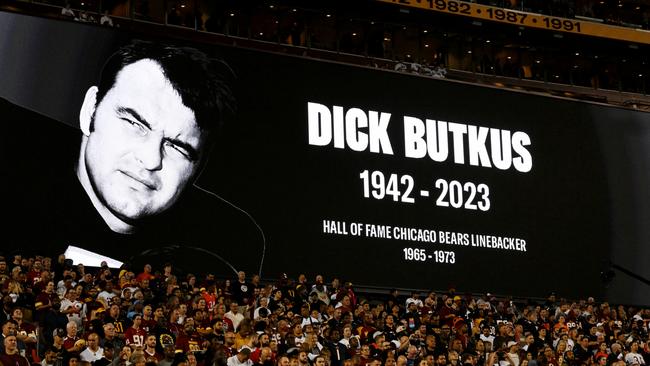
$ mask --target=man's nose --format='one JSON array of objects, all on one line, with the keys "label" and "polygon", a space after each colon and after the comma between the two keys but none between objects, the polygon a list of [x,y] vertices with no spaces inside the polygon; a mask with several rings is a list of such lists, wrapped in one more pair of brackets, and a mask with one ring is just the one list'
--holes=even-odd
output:
[{"label": "man's nose", "polygon": [[162,167],[162,156],[163,152],[162,147],[162,133],[150,133],[147,138],[142,140],[136,150],[136,158],[141,165],[146,169],[151,171],[160,170]]}]

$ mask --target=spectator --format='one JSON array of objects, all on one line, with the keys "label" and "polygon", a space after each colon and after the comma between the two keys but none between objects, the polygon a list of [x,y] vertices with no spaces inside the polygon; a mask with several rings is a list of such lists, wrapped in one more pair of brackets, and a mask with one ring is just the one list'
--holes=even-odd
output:
[{"label": "spectator", "polygon": [[[548,310],[529,304],[511,304],[509,299],[496,306],[485,306],[498,303],[491,295],[461,299],[453,293],[447,294],[438,310],[436,295],[432,291],[419,309],[415,293],[406,302],[374,294],[363,294],[355,307],[351,299],[357,297],[349,283],[339,290],[328,307],[316,293],[322,290],[329,297],[329,286],[317,288],[313,296],[300,296],[287,278],[288,285],[266,286],[260,281],[250,295],[250,305],[256,309],[247,313],[250,318],[239,312],[239,304],[218,291],[210,289],[211,310],[204,295],[209,291],[198,286],[214,286],[214,279],[199,280],[202,276],[187,276],[167,271],[167,285],[157,279],[146,285],[151,294],[146,301],[141,300],[146,278],[139,281],[124,268],[120,281],[124,289],[136,294],[131,302],[127,296],[101,296],[111,303],[106,312],[94,308],[96,285],[90,269],[78,270],[85,272],[79,285],[66,288],[65,308],[55,310],[54,285],[50,280],[31,308],[16,307],[9,295],[3,308],[10,318],[2,327],[3,341],[15,342],[19,354],[25,349],[28,362],[33,355],[29,350],[29,342],[37,332],[27,320],[29,312],[48,320],[54,313],[68,320],[67,308],[79,302],[89,315],[68,321],[65,332],[50,319],[38,331],[47,330],[47,337],[41,337],[43,364],[50,366],[57,357],[80,356],[81,362],[94,362],[94,366],[117,365],[151,362],[169,366],[183,363],[201,365],[208,361],[201,355],[219,355],[222,365],[303,366],[403,365],[434,366],[491,366],[497,363],[502,366],[579,366],[585,363],[597,366],[641,366],[646,364],[648,335],[644,320],[650,319],[650,310],[635,308],[609,309],[591,299],[573,304],[562,301],[555,317],[548,316]],[[40,276],[46,275],[45,258],[41,258],[41,265],[30,265],[30,258],[19,257],[21,274],[24,268],[31,274],[40,267]],[[101,269],[97,281],[107,294],[114,293],[109,283],[112,279],[109,270]],[[40,281],[24,281],[25,291],[33,291]],[[176,275],[187,280],[185,285],[174,285]],[[628,352],[623,354],[620,342],[630,342]],[[175,350],[188,355],[186,359],[173,356]],[[313,288],[304,278],[298,287]],[[71,267],[62,266],[61,270],[71,277]],[[122,337],[133,347],[124,348]],[[445,321],[444,313],[455,315]],[[316,284],[325,282],[317,276]],[[149,328],[143,327],[145,316]],[[274,309],[267,303],[270,296]],[[548,334],[546,329],[558,329]],[[232,310],[225,314],[226,305]],[[120,349],[118,356],[112,349]],[[492,352],[493,342],[497,348]]]},{"label": "spectator", "polygon": [[[17,330],[18,325],[15,320],[9,320],[5,321],[2,325],[2,337],[1,337],[3,341],[7,339],[8,337],[13,336],[15,337]],[[25,350],[25,345],[23,342],[16,338],[16,347],[20,350]],[[0,354],[5,350],[5,346],[4,342],[1,342],[0,343]]]},{"label": "spectator", "polygon": [[143,350],[145,357],[147,360],[152,359],[152,358],[156,360],[156,362],[161,360],[165,357],[163,355],[157,351],[156,347],[157,339],[156,341],[156,336],[152,334],[149,334],[146,339],[145,343],[145,347]]},{"label": "spectator", "polygon": [[639,343],[636,339],[629,343],[629,352],[625,356],[625,362],[627,366],[640,365],[646,365],[645,360],[639,352]]},{"label": "spectator", "polygon": [[19,351],[18,345],[18,341],[15,335],[10,335],[5,337],[3,341],[4,350],[0,354],[0,362],[2,365],[21,366],[29,366],[30,364],[26,357],[22,356]]},{"label": "spectator", "polygon": [[104,357],[104,349],[99,346],[99,337],[97,333],[91,333],[88,337],[86,342],[87,346],[80,354],[80,360],[83,362],[88,362],[93,363],[96,361],[98,361]]},{"label": "spectator", "polygon": [[108,14],[108,12],[109,11],[105,10],[102,15],[100,19],[100,23],[101,25],[113,27],[113,22],[111,18]]},{"label": "spectator", "polygon": [[253,362],[249,358],[251,353],[251,349],[247,347],[242,347],[237,354],[227,359],[227,366],[252,366]]},{"label": "spectator", "polygon": [[232,322],[233,328],[234,331],[238,330],[239,325],[244,318],[243,314],[239,313],[239,307],[237,302],[233,300],[230,304],[230,311],[223,316],[228,319]]},{"label": "spectator", "polygon": [[68,288],[65,294],[65,298],[61,301],[60,312],[66,315],[69,321],[74,322],[79,329],[83,324],[83,320],[86,316],[86,306],[82,302],[78,301],[79,294],[76,289],[72,288]]},{"label": "spectator", "polygon": [[137,313],[132,316],[132,327],[128,328],[124,335],[125,343],[126,345],[130,346],[134,349],[137,347],[144,347],[144,341],[147,335],[147,332],[141,328],[142,320],[142,314]]},{"label": "spectator", "polygon": [[74,12],[71,8],[71,6],[69,2],[66,2],[65,7],[64,6],[61,10],[61,13],[62,17],[70,19],[76,19],[76,16]]}]

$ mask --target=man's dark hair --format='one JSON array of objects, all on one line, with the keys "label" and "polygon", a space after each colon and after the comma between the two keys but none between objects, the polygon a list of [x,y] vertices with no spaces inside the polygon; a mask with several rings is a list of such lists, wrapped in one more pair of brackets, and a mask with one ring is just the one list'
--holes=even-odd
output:
[{"label": "man's dark hair", "polygon": [[234,72],[222,61],[208,58],[206,54],[193,48],[187,47],[178,47],[139,40],[135,40],[121,48],[108,58],[102,69],[98,85],[97,104],[99,104],[106,94],[114,85],[118,74],[124,67],[141,60],[148,59],[155,61],[162,69],[165,76],[173,87],[179,94],[184,105],[193,111],[199,128],[204,131],[212,131],[222,126],[224,122],[231,117],[235,109],[235,103],[229,83],[234,79]]},{"label": "man's dark hair", "polygon": [[15,320],[11,319],[9,319],[5,321],[0,325],[0,328],[5,326],[5,325],[10,323],[16,326],[18,326],[18,324]]}]

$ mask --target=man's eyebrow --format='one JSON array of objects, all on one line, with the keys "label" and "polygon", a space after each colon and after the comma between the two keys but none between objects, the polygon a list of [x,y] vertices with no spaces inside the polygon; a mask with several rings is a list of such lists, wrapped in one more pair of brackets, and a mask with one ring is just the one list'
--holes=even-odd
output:
[{"label": "man's eyebrow", "polygon": [[192,161],[194,161],[198,159],[198,152],[193,146],[186,142],[175,138],[166,138],[164,139],[179,147],[183,149],[187,152],[188,156],[188,158]]},{"label": "man's eyebrow", "polygon": [[128,114],[135,118],[138,122],[142,124],[146,127],[151,130],[151,125],[133,109],[128,107],[119,107],[115,110],[119,113],[124,114]]},{"label": "man's eyebrow", "polygon": [[[198,151],[193,146],[186,142],[175,138],[166,138],[164,139],[183,149],[188,153],[188,156],[191,161],[194,161],[198,159]],[[134,110],[132,108],[124,107],[118,107],[116,110],[118,113],[130,115],[147,128],[151,130],[152,129],[150,124]]]}]

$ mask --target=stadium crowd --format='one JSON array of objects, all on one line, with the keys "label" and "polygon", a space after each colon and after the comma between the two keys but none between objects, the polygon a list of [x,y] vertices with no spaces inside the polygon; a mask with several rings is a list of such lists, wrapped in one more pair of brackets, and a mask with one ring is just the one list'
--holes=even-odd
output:
[{"label": "stadium crowd", "polygon": [[650,309],[597,303],[593,298],[571,302],[551,295],[544,301],[515,302],[486,293],[482,296],[462,295],[451,288],[441,293],[416,291],[401,296],[396,289],[384,294],[359,293],[351,283],[334,279],[328,282],[318,274],[311,283],[303,273],[295,281],[284,273],[279,280],[267,283],[241,272],[234,279],[221,281],[212,274],[178,274],[170,263],[156,271],[151,267],[110,269],[104,262],[100,268],[89,268],[65,258],[15,256],[0,258],[0,280],[2,284],[2,341],[0,345],[0,364],[6,366],[40,365],[237,366],[570,366],[641,366],[650,363],[650,343],[648,335]]}]

